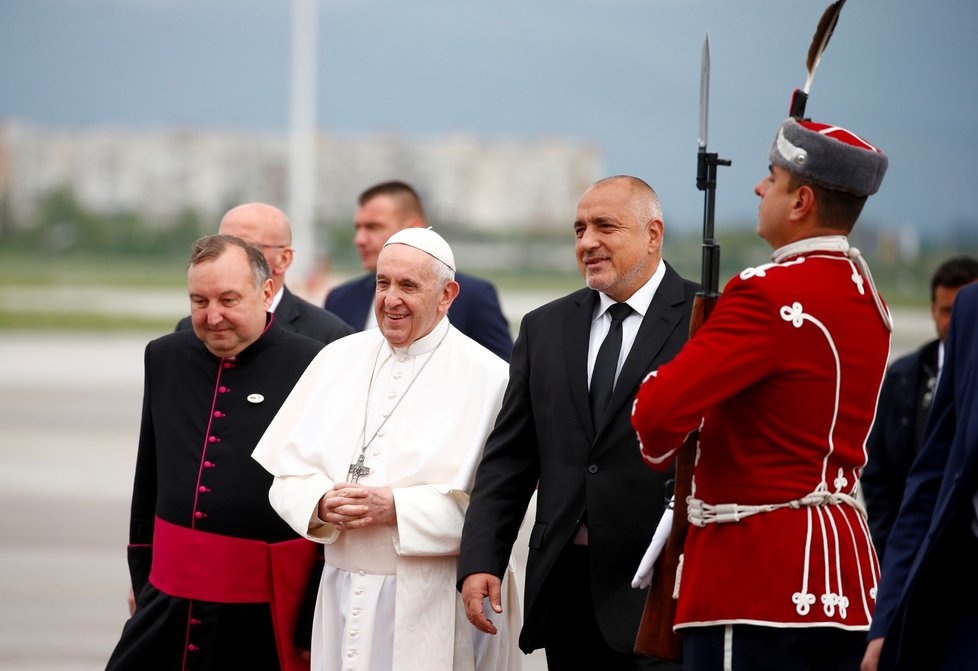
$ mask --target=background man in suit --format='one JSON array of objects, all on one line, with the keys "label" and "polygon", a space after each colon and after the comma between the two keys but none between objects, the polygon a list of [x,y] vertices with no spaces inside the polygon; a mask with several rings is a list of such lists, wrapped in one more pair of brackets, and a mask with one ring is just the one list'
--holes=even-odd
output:
[{"label": "background man in suit", "polygon": [[869,525],[878,556],[883,562],[886,543],[902,501],[906,479],[912,464],[922,447],[925,424],[944,357],[944,346],[949,329],[952,304],[960,288],[978,279],[978,260],[968,256],[958,256],[947,260],[938,267],[931,280],[931,311],[938,337],[911,353],[894,361],[886,373],[877,408],[876,419],[867,443],[868,461],[862,480]]},{"label": "background man in suit", "polygon": [[[376,320],[372,309],[375,291],[375,274],[378,255],[388,238],[396,232],[405,228],[426,226],[425,217],[420,197],[409,184],[399,181],[388,181],[370,187],[359,196],[354,222],[356,230],[354,242],[360,254],[362,266],[367,274],[333,288],[326,297],[325,308],[337,315],[357,331],[377,327]],[[448,316],[452,324],[462,332],[508,361],[513,345],[507,322],[501,310],[496,290],[490,282],[458,272],[455,277],[460,287],[459,297],[452,305]]]},{"label": "background man in suit", "polygon": [[[223,216],[219,228],[219,234],[238,237],[262,250],[270,269],[274,295],[270,311],[274,313],[277,321],[287,330],[293,331],[327,344],[354,331],[342,319],[292,294],[285,285],[286,272],[292,263],[294,252],[292,248],[292,230],[288,217],[279,209],[266,203],[248,203],[234,207]],[[178,323],[177,330],[192,328],[191,319],[188,315]]]},{"label": "background man in suit", "polygon": [[480,630],[494,632],[482,608],[487,595],[494,612],[501,613],[500,582],[531,494],[538,485],[537,516],[530,536],[525,595],[525,617],[519,645],[526,653],[544,646],[549,669],[603,669],[678,668],[658,660],[638,659],[631,653],[647,594],[630,586],[630,580],[663,511],[668,475],[653,473],[642,466],[637,439],[629,421],[632,401],[643,376],[674,356],[686,341],[696,285],[681,278],[661,257],[664,228],[658,197],[649,185],[635,177],[619,176],[597,181],[580,199],[575,224],[577,265],[589,286],[526,314],[514,347],[509,385],[477,475],[463,531],[458,576],[468,619]]},{"label": "background man in suit", "polygon": [[954,303],[953,317],[946,345],[945,361],[927,424],[924,447],[910,472],[902,508],[890,535],[874,617],[869,633],[870,641],[861,667],[862,671],[901,669],[934,669],[940,671],[978,668],[978,571],[978,518],[978,375],[978,285],[961,289]]}]

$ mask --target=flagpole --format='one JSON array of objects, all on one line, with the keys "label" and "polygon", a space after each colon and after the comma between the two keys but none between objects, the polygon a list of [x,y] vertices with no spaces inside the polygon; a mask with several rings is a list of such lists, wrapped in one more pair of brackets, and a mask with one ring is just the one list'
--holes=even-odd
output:
[{"label": "flagpole", "polygon": [[295,278],[297,288],[301,289],[311,278],[317,256],[326,254],[329,250],[317,249],[315,232],[316,136],[316,94],[317,0],[292,0],[292,13],[291,88],[290,105],[288,191],[287,213],[293,225],[293,246],[295,253],[290,276]]}]

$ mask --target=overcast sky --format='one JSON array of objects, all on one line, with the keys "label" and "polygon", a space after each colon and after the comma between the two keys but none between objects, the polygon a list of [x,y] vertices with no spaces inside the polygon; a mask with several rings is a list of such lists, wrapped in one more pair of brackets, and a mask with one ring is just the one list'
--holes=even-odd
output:
[{"label": "overcast sky", "polygon": [[[804,84],[806,54],[825,0],[319,0],[318,126],[332,131],[399,131],[420,136],[461,130],[492,138],[524,138],[555,134],[594,145],[604,156],[606,174],[631,173],[648,180],[661,194],[667,222],[697,228],[702,220],[702,197],[695,187],[699,61],[703,35],[709,31],[713,58],[709,148],[734,161],[731,168],[720,168],[717,224],[755,220],[757,199],[751,188],[767,171],[767,153],[778,124],[786,116],[791,90]],[[0,116],[53,125],[199,126],[286,130],[288,119],[291,3],[287,0],[1,0],[0,15]],[[894,226],[912,225],[928,231],[975,216],[970,195],[975,191],[978,91],[976,84],[978,4],[975,0],[849,0],[815,79],[807,112],[813,119],[846,126],[888,152],[891,166],[880,193],[870,200],[863,217]]]}]

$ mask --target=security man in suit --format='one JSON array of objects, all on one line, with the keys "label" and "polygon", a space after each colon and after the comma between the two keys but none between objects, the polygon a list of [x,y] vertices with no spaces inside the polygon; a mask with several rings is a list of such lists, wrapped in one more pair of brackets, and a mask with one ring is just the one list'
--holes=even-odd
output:
[{"label": "security man in suit", "polygon": [[[327,344],[338,338],[348,335],[354,331],[341,318],[292,294],[285,285],[285,275],[293,260],[292,235],[291,225],[286,215],[278,208],[268,204],[255,202],[239,205],[228,211],[222,218],[219,229],[220,234],[238,237],[261,249],[271,270],[274,295],[270,311],[284,328]],[[176,330],[191,329],[191,319],[188,315],[178,323]]]},{"label": "security man in suit", "polygon": [[[354,242],[361,257],[361,263],[366,274],[333,288],[326,297],[325,308],[339,316],[356,331],[377,327],[373,309],[377,257],[388,238],[396,232],[406,228],[426,226],[424,210],[419,196],[409,184],[399,181],[388,181],[371,186],[359,196],[354,221],[356,231]],[[487,281],[461,273],[455,275],[460,287],[459,297],[453,303],[448,315],[453,326],[509,362],[513,344],[507,321],[502,313],[495,287]]]},{"label": "security man in suit", "polygon": [[499,414],[478,469],[462,536],[458,578],[467,617],[480,631],[495,631],[484,612],[485,596],[493,610],[501,613],[500,582],[531,495],[538,488],[536,517],[530,537],[525,590],[525,616],[519,644],[524,653],[544,647],[549,669],[675,669],[671,663],[635,657],[632,650],[647,594],[629,584],[663,510],[670,475],[643,469],[637,439],[629,421],[633,398],[644,376],[673,357],[687,340],[696,285],[681,278],[661,257],[664,227],[658,196],[648,184],[632,176],[615,176],[595,182],[580,199],[574,225],[578,266],[588,286],[528,313],[521,324],[510,367],[510,379]]},{"label": "security man in suit", "polygon": [[961,288],[955,300],[942,371],[926,428],[924,445],[909,474],[903,503],[890,535],[866,652],[860,667],[862,671],[882,671],[928,669],[943,671],[978,668],[978,572],[974,571],[978,561],[978,375],[978,285]]},{"label": "security man in suit", "polygon": [[880,562],[884,560],[886,543],[902,502],[908,473],[922,446],[926,419],[931,406],[938,378],[943,365],[945,344],[949,329],[952,304],[960,288],[978,279],[978,259],[968,256],[957,256],[944,261],[933,274],[931,281],[931,313],[938,337],[890,364],[880,394],[873,428],[867,441],[868,461],[861,480],[871,534]]}]

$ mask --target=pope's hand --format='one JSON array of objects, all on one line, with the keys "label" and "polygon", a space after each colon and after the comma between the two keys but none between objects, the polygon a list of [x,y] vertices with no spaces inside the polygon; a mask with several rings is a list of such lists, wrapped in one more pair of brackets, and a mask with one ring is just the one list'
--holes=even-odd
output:
[{"label": "pope's hand", "polygon": [[502,614],[501,595],[501,581],[499,577],[488,573],[477,573],[466,576],[463,582],[461,594],[467,618],[478,630],[494,635],[497,633],[496,627],[484,612],[484,601],[487,596],[493,611],[498,614]]},{"label": "pope's hand", "polygon": [[384,487],[372,487],[353,483],[339,482],[320,499],[319,508],[319,518],[325,522],[332,524],[343,530],[352,530],[377,525],[392,526],[396,524],[396,512],[392,488]]}]

